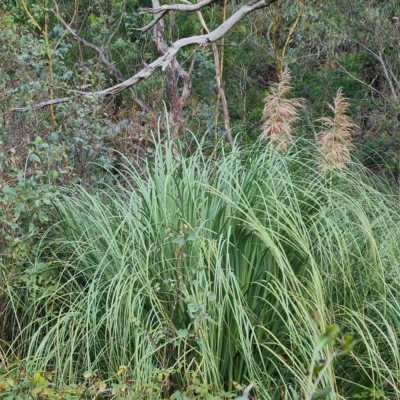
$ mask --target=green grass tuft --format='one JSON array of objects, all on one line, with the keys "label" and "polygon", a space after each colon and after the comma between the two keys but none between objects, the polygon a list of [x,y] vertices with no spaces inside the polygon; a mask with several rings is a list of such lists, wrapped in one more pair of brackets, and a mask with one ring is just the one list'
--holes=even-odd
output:
[{"label": "green grass tuft", "polygon": [[[205,159],[201,152],[176,163],[170,147],[158,146],[154,163],[148,165],[145,179],[133,167],[127,171],[126,180],[117,190],[109,189],[92,194],[79,187],[66,191],[55,203],[60,221],[42,242],[32,269],[45,267],[40,272],[53,279],[52,287],[40,287],[29,301],[18,306],[26,311],[19,319],[21,331],[12,346],[14,353],[27,359],[32,370],[55,370],[62,382],[78,382],[85,371],[95,371],[106,382],[114,381],[121,366],[125,366],[138,392],[145,390],[159,378],[163,390],[154,397],[164,398],[179,390],[188,390],[195,381],[210,394],[233,390],[235,381],[241,383],[256,382],[255,394],[259,399],[304,398],[314,382],[308,370],[318,348],[320,334],[328,325],[339,324],[342,334],[352,334],[356,345],[349,355],[335,358],[323,371],[318,382],[318,391],[332,389],[330,398],[346,398],[376,390],[386,399],[400,399],[398,382],[400,371],[399,335],[400,329],[400,255],[399,207],[392,197],[383,193],[356,167],[324,174],[319,173],[319,159],[307,150],[293,149],[287,154],[255,148],[236,150],[218,160]],[[333,350],[334,344],[318,350],[318,359],[327,359]]]}]

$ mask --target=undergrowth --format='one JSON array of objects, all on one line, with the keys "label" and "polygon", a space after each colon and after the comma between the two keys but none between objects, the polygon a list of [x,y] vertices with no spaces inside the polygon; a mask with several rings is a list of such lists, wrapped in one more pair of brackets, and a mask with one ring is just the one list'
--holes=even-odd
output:
[{"label": "undergrowth", "polygon": [[[317,150],[295,145],[285,154],[266,148],[237,149],[217,160],[207,158],[200,152],[176,162],[171,145],[156,147],[154,162],[148,163],[146,177],[133,168],[126,168],[123,185],[92,193],[78,186],[64,191],[54,202],[59,221],[43,238],[27,271],[26,296],[19,296],[20,287],[7,287],[9,317],[17,320],[18,332],[11,343],[2,345],[5,359],[23,360],[25,373],[31,376],[38,371],[50,371],[55,382],[73,385],[80,383],[84,374],[107,390],[128,380],[132,396],[159,398],[210,398],[232,394],[238,383],[255,382],[254,395],[261,399],[373,399],[399,399],[399,333],[400,327],[399,208],[393,197],[384,193],[357,165],[347,169],[319,168],[322,159]],[[336,347],[350,336],[355,338],[355,345],[346,357],[337,357]],[[341,333],[322,347],[320,334],[329,326],[340,326]],[[43,276],[53,284],[37,284]],[[23,310],[14,316],[11,310]]]}]

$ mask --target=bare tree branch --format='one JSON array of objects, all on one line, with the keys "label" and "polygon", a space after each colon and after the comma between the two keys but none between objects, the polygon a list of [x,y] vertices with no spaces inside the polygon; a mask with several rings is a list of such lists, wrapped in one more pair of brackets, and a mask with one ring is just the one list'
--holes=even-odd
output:
[{"label": "bare tree branch", "polygon": [[[114,74],[119,82],[125,81],[126,79],[123,75],[113,64],[109,62],[104,53],[103,49],[87,41],[76,33],[66,22],[60,15],[57,3],[54,0],[55,7],[55,11],[53,11],[56,17],[73,37],[78,41],[82,43],[87,47],[91,48],[98,53],[103,64],[107,66]],[[150,107],[143,101],[136,97],[135,93],[131,90],[132,99],[144,110],[149,112]],[[113,34],[108,41],[109,42],[114,34]],[[119,22],[121,22],[121,18]]]},{"label": "bare tree branch", "polygon": [[[190,96],[192,85],[191,75],[193,70],[195,57],[193,57],[189,72],[186,72],[174,56],[166,69],[167,83],[167,90],[170,107],[170,116],[169,120],[171,124],[171,137],[174,138],[178,137],[178,133],[184,125],[185,121],[183,110]],[[154,41],[160,55],[163,56],[168,52],[169,47],[165,39],[165,26],[163,18],[154,25]],[[152,4],[154,9],[160,8],[160,0],[152,0]],[[180,83],[178,77],[182,78]],[[180,84],[182,88],[178,88]]]},{"label": "bare tree branch", "polygon": [[217,1],[218,0],[204,0],[200,2],[195,4],[188,3],[190,4],[180,4],[164,5],[160,7],[154,8],[143,8],[141,13],[149,13],[160,14],[155,16],[153,20],[149,24],[142,28],[136,28],[134,29],[141,32],[145,32],[154,26],[158,22],[170,11],[190,12],[199,10]]},{"label": "bare tree branch", "polygon": [[[69,91],[74,94],[90,98],[110,95],[114,95],[130,87],[151,76],[157,68],[166,69],[181,48],[191,45],[203,45],[212,43],[220,39],[231,29],[246,16],[256,10],[267,7],[278,0],[254,0],[244,5],[228,19],[214,30],[209,33],[180,39],[176,41],[170,46],[165,54],[161,56],[130,78],[116,85],[103,90],[92,92],[86,92],[74,90]],[[46,102],[40,103],[40,108],[50,105],[68,101],[68,99],[65,98],[61,99],[56,99]],[[37,104],[30,107],[33,111],[37,109]]]},{"label": "bare tree branch", "polygon": [[157,13],[165,11],[171,11],[190,12],[199,10],[217,1],[218,0],[204,0],[194,4],[175,4],[169,5],[167,4],[157,8],[144,8],[142,12],[146,12]]},{"label": "bare tree branch", "polygon": [[60,15],[58,7],[53,12],[56,17],[74,38],[82,43],[86,46],[94,50],[98,53],[103,64],[107,66],[115,75],[120,82],[125,80],[122,74],[114,65],[109,62],[104,53],[104,50],[93,44],[87,41],[83,38],[78,35],[64,20]]},{"label": "bare tree branch", "polygon": [[[359,41],[347,36],[347,38],[353,41],[362,47],[374,57],[378,60],[381,65],[386,80],[388,84],[393,97],[396,103],[400,104],[400,100],[399,95],[394,86],[396,82],[398,89],[400,89],[400,85],[398,80],[391,69],[388,66],[384,58],[383,49],[379,49],[377,54],[368,47]],[[367,84],[372,89],[381,95],[385,99],[390,101],[381,93]],[[359,80],[352,76],[354,79]],[[346,71],[350,76],[350,74]],[[364,82],[359,81],[362,83]]]},{"label": "bare tree branch", "polygon": [[136,84],[142,80],[147,78],[152,75],[157,68],[161,67],[164,71],[180,49],[187,46],[196,44],[199,45],[209,44],[220,39],[231,29],[246,16],[250,13],[258,9],[265,8],[278,0],[261,0],[251,5],[244,5],[234,14],[218,27],[214,30],[207,34],[194,36],[180,39],[173,43],[165,54],[161,56],[129,79],[115,86],[96,92],[85,92],[75,91],[74,93],[80,94],[84,96],[91,97],[101,96],[119,93],[121,91]]},{"label": "bare tree branch", "polygon": [[398,94],[397,94],[392,80],[390,77],[385,59],[384,60],[383,52],[380,50],[379,49],[378,55],[378,59],[380,63],[384,73],[384,75],[389,86],[394,100],[398,103],[399,103],[399,99]]},{"label": "bare tree branch", "polygon": [[383,93],[372,86],[376,79],[377,79],[378,75],[375,76],[371,83],[368,83],[358,78],[345,68],[338,60],[334,60],[334,62],[339,68],[353,79],[363,85],[367,86],[371,91],[372,92],[374,92],[378,94],[387,101],[390,101]]},{"label": "bare tree branch", "polygon": [[9,111],[14,112],[22,112],[33,111],[37,111],[45,107],[70,101],[74,98],[72,97],[66,97],[64,98],[60,98],[48,101],[41,102],[34,105],[23,107],[19,107],[13,108]]},{"label": "bare tree branch", "polygon": [[161,12],[160,11],[159,15],[155,16],[153,20],[148,24],[145,26],[141,28],[132,28],[135,30],[143,33],[147,31],[159,22],[168,12],[168,10],[165,10]]}]

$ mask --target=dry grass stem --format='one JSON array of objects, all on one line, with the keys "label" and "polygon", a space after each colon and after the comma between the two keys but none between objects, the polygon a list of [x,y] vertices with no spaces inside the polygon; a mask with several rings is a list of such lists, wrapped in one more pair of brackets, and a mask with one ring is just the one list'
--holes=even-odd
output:
[{"label": "dry grass stem", "polygon": [[320,168],[325,171],[328,166],[344,169],[350,161],[350,151],[354,146],[352,143],[352,134],[356,126],[353,121],[346,113],[349,107],[349,103],[342,93],[341,87],[337,92],[333,105],[328,104],[334,115],[332,118],[326,117],[319,119],[324,125],[325,129],[318,134],[318,144],[321,151],[324,154],[326,165]]},{"label": "dry grass stem", "polygon": [[285,71],[282,76],[278,85],[272,88],[270,93],[265,99],[265,104],[262,117],[263,127],[262,137],[265,139],[269,139],[273,148],[277,148],[284,152],[287,151],[287,145],[293,141],[291,125],[298,117],[297,108],[303,107],[303,99],[288,99],[287,96],[292,88],[289,84],[291,77],[289,71]]}]

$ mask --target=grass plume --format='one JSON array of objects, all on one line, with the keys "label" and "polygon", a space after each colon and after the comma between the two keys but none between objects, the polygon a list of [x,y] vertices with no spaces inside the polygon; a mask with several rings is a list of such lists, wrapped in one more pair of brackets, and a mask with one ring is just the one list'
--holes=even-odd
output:
[{"label": "grass plume", "polygon": [[323,117],[318,120],[323,123],[325,129],[318,133],[318,144],[321,151],[323,153],[326,165],[321,167],[323,171],[327,167],[345,168],[350,161],[350,151],[354,146],[352,143],[352,133],[356,126],[351,118],[346,114],[349,108],[349,103],[342,93],[342,89],[340,88],[335,96],[333,105],[327,104],[335,116],[331,117]]},{"label": "grass plume", "polygon": [[289,71],[284,71],[277,86],[271,88],[270,94],[264,99],[265,103],[262,118],[263,123],[262,128],[262,138],[269,140],[271,144],[271,146],[285,152],[289,143],[293,142],[292,131],[291,125],[298,117],[297,109],[303,107],[303,99],[288,99],[287,97],[291,89],[290,82],[291,76]]}]

